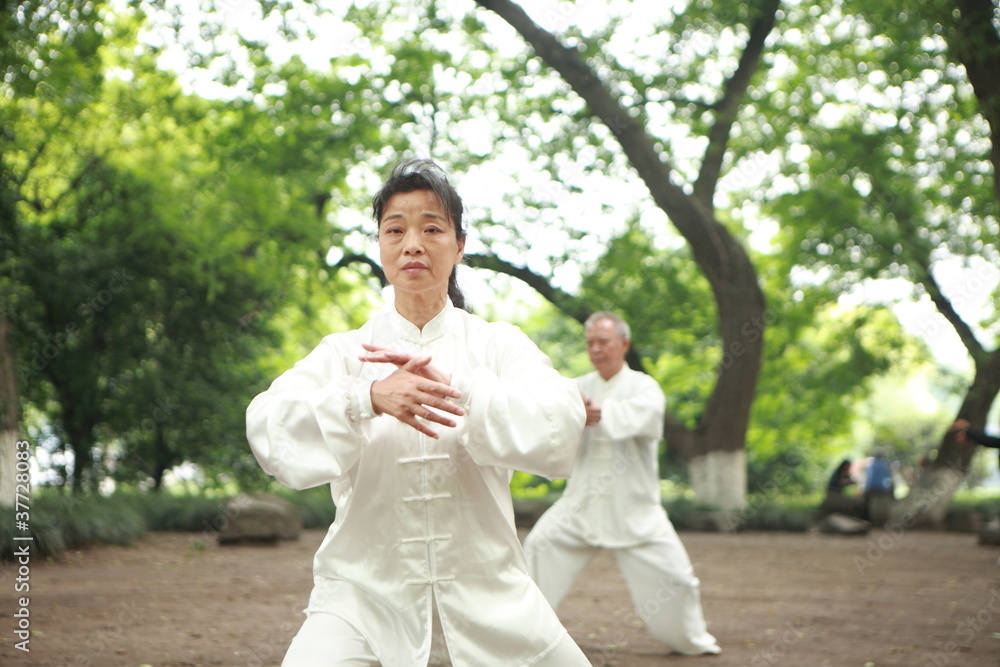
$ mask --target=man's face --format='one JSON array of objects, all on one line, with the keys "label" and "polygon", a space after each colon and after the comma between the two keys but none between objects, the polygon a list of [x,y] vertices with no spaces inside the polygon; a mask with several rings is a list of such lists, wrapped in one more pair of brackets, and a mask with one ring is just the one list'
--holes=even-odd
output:
[{"label": "man's face", "polygon": [[591,324],[586,331],[586,338],[587,350],[591,361],[598,373],[606,380],[611,378],[623,367],[626,354],[629,348],[630,341],[620,335],[614,321],[607,319],[602,319]]}]

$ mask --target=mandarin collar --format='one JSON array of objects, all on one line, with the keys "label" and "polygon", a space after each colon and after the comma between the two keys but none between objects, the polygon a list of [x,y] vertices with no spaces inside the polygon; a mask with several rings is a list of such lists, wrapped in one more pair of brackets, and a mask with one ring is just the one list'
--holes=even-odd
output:
[{"label": "mandarin collar", "polygon": [[426,344],[444,335],[447,322],[454,308],[449,298],[441,311],[425,324],[422,330],[398,313],[394,305],[390,307],[390,315],[391,319],[400,339],[417,344]]},{"label": "mandarin collar", "polygon": [[627,364],[624,364],[615,375],[610,378],[606,380],[597,372],[597,377],[604,386],[610,386],[618,382],[621,378],[625,377],[627,369],[629,368]]}]

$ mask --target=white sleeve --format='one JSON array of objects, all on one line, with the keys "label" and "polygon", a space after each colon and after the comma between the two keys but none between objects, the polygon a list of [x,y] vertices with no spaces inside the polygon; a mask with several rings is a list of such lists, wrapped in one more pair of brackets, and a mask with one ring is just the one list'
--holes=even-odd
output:
[{"label": "white sleeve", "polygon": [[611,440],[623,440],[639,437],[650,438],[657,442],[662,436],[665,407],[665,398],[662,390],[658,384],[651,376],[641,373],[635,373],[633,383],[620,387],[612,398],[605,398],[601,406],[600,430]]},{"label": "white sleeve", "polygon": [[580,393],[574,381],[564,377],[554,370],[550,361],[527,336],[515,328],[503,326],[490,343],[496,346],[493,367],[475,367],[469,376],[453,377],[453,383],[463,394],[459,403],[467,409],[468,435],[467,447],[476,464],[518,470],[551,478],[564,478],[570,475],[583,432],[585,412]]},{"label": "white sleeve", "polygon": [[253,452],[263,470],[285,485],[297,489],[303,489],[334,481],[348,471],[357,462],[366,443],[362,425],[374,416],[370,396],[370,382],[363,382],[349,374],[344,361],[332,342],[324,341],[306,357],[276,379],[268,389],[254,398],[246,410],[247,437]]}]

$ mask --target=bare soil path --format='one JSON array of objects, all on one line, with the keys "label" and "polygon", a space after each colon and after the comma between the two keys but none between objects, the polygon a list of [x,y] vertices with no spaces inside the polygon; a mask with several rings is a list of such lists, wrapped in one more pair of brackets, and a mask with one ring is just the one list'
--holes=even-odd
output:
[{"label": "bare soil path", "polygon": [[[587,569],[559,612],[565,625],[596,666],[687,665],[691,667],[826,667],[997,667],[1000,663],[1000,549],[978,545],[974,535],[916,531],[894,534],[878,531],[861,538],[797,533],[681,534],[700,578],[706,619],[723,647],[722,655],[693,658],[667,655],[648,634],[634,610],[611,554],[602,553]],[[68,554],[64,561],[30,563],[30,654],[16,649],[17,568],[7,564],[0,568],[0,666],[205,666],[260,667],[277,665],[298,627],[311,584],[311,559],[322,538],[322,531],[306,531],[298,541],[272,546],[219,547],[196,534],[153,533],[133,547],[98,547]]]}]

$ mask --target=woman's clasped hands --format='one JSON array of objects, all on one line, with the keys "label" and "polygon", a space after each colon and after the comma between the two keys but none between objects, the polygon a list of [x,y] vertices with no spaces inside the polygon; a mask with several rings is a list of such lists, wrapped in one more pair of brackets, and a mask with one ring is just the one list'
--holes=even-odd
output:
[{"label": "woman's clasped hands", "polygon": [[458,423],[446,415],[464,416],[465,412],[463,408],[452,401],[461,398],[461,392],[450,385],[451,376],[432,365],[430,356],[417,356],[370,344],[363,344],[366,354],[359,355],[360,361],[372,363],[391,363],[398,369],[385,378],[374,382],[371,386],[371,401],[376,414],[388,414],[430,437],[437,439],[439,434],[429,427],[427,421],[454,428]]}]

